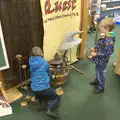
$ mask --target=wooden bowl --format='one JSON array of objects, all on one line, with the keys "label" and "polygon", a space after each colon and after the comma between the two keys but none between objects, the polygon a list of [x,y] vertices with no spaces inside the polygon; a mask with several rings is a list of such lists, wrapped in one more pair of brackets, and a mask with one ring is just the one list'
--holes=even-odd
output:
[{"label": "wooden bowl", "polygon": [[63,89],[60,87],[56,89],[56,92],[59,96],[63,95]]}]

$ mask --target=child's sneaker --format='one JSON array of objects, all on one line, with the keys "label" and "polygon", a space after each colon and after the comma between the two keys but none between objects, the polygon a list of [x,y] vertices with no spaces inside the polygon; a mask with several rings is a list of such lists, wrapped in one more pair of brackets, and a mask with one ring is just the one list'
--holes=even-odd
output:
[{"label": "child's sneaker", "polygon": [[98,85],[98,80],[95,79],[94,81],[90,82],[90,85]]},{"label": "child's sneaker", "polygon": [[104,89],[96,89],[92,92],[96,94],[104,93]]}]

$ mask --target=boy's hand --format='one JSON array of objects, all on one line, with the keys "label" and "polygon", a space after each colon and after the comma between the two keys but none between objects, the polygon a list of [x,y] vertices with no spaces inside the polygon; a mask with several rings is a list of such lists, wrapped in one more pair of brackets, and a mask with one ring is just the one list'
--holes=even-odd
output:
[{"label": "boy's hand", "polygon": [[91,48],[90,51],[93,52],[96,50],[93,48]]},{"label": "boy's hand", "polygon": [[96,52],[92,52],[90,53],[92,57],[98,56],[97,55],[97,53]]}]

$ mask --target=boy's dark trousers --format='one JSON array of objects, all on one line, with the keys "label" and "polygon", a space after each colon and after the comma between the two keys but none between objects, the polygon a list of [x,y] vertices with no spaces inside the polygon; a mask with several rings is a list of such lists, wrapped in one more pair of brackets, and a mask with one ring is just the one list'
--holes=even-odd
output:
[{"label": "boy's dark trousers", "polygon": [[43,99],[47,100],[45,99],[50,100],[50,102],[48,106],[48,109],[54,109],[60,102],[60,96],[58,96],[54,90],[50,88],[42,91],[33,91],[33,93],[40,99],[42,99],[45,100]]},{"label": "boy's dark trousers", "polygon": [[103,65],[97,65],[97,63],[95,67],[96,73],[96,79],[98,82],[98,88],[96,88],[101,90],[105,88],[104,87],[106,76],[106,65],[101,66]]}]

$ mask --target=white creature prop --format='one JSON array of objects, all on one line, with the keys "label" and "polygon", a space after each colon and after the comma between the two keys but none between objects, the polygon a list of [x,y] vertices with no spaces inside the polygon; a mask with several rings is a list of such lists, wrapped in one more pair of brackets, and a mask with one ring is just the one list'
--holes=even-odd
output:
[{"label": "white creature prop", "polygon": [[61,46],[60,46],[59,50],[67,50],[72,48],[78,45],[82,42],[82,39],[74,37],[75,35],[80,34],[84,31],[76,31],[74,32],[69,33],[67,37],[66,36],[65,40]]}]

